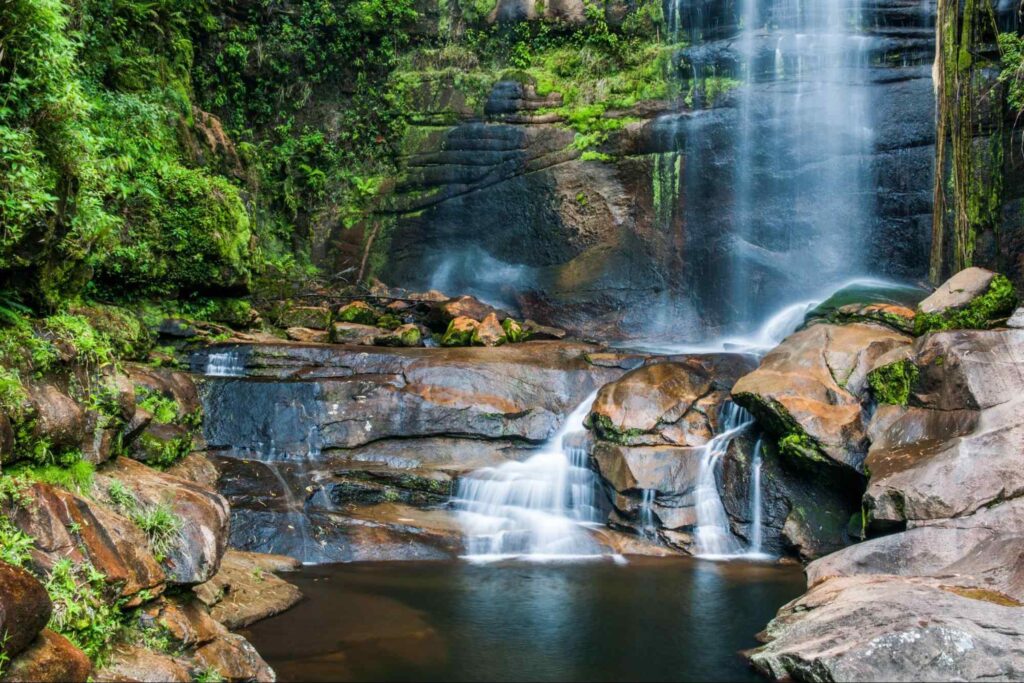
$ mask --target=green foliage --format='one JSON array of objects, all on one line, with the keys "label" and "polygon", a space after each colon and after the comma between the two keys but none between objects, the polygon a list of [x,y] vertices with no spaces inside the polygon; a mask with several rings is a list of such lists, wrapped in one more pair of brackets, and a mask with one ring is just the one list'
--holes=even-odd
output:
[{"label": "green foliage", "polygon": [[0,515],[0,561],[18,567],[24,567],[31,559],[31,552],[34,547],[34,539],[26,534],[17,527],[5,516]]},{"label": "green foliage", "polygon": [[360,302],[354,302],[344,306],[338,311],[337,318],[338,322],[352,323],[372,326],[377,324],[378,319],[378,315],[371,307],[364,303]]},{"label": "green foliage", "polygon": [[193,676],[195,683],[221,683],[226,679],[215,669],[211,667],[206,667]]},{"label": "green foliage", "polygon": [[795,431],[781,437],[778,444],[780,453],[796,462],[821,463],[828,463],[827,459],[821,451],[820,445],[803,431]]},{"label": "green foliage", "polygon": [[510,317],[502,321],[502,327],[505,333],[506,338],[509,343],[519,343],[527,340],[529,336],[529,332],[524,329],[517,321]]},{"label": "green foliage", "polygon": [[912,361],[906,359],[876,369],[869,374],[868,380],[876,399],[883,403],[906,406],[914,385],[919,377],[919,369]]},{"label": "green foliage", "polygon": [[1007,100],[1013,111],[1024,114],[1024,36],[1013,33],[1001,33],[998,40],[1002,58],[999,81],[1007,87]]},{"label": "green foliage", "polygon": [[171,424],[177,422],[179,417],[179,406],[174,398],[165,396],[161,392],[143,388],[138,390],[137,399],[138,407],[152,414],[155,422],[162,424]]},{"label": "green foliage", "polygon": [[111,644],[122,628],[120,611],[106,596],[106,577],[90,563],[82,562],[76,565],[69,559],[61,559],[54,565],[45,583],[45,587],[53,604],[53,614],[49,624],[50,628],[66,637],[79,648],[94,662],[103,662]]},{"label": "green foliage", "polygon": [[1012,282],[1002,274],[996,274],[985,293],[972,301],[965,308],[936,313],[926,313],[919,311],[915,318],[915,334],[920,335],[930,331],[957,329],[986,329],[995,322],[1011,315],[1018,303],[1018,298]]},{"label": "green foliage", "polygon": [[46,332],[54,343],[64,345],[72,350],[77,361],[88,366],[98,366],[112,362],[115,357],[114,349],[109,339],[104,334],[93,328],[87,319],[81,316],[68,314],[58,314],[44,319],[43,324]]},{"label": "green foliage", "polygon": [[636,428],[621,429],[606,415],[599,413],[593,413],[590,418],[590,422],[589,426],[593,429],[600,439],[623,445],[630,445],[635,438],[641,436],[645,433],[643,430]]},{"label": "green foliage", "polygon": [[81,459],[80,453],[73,451],[60,456],[62,464],[51,463],[43,464],[19,463],[9,467],[7,471],[8,475],[20,478],[23,482],[38,482],[66,489],[79,494],[89,494],[93,487],[95,471],[95,466],[91,463]]},{"label": "green foliage", "polygon": [[131,514],[132,521],[145,533],[151,548],[157,561],[163,561],[178,540],[182,525],[182,521],[167,504],[160,504]]},{"label": "green foliage", "polygon": [[192,437],[178,437],[167,439],[161,439],[145,431],[138,439],[138,445],[144,456],[142,460],[148,465],[157,469],[164,469],[176,463],[191,452],[192,444]]}]

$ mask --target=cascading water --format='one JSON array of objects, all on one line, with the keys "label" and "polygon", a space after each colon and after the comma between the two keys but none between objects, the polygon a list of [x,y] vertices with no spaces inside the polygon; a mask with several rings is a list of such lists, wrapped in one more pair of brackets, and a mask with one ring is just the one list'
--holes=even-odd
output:
[{"label": "cascading water", "polygon": [[781,311],[801,309],[809,294],[833,291],[844,281],[883,270],[885,264],[864,257],[877,216],[875,185],[871,56],[876,40],[861,29],[861,0],[737,0],[730,24],[729,9],[718,10],[698,0],[671,0],[668,7],[669,39],[690,38],[681,60],[686,110],[665,117],[658,127],[686,159],[674,195],[678,211],[659,211],[663,230],[681,231],[684,300],[670,302],[667,319],[677,341],[692,345],[734,337],[760,347],[767,322]]},{"label": "cascading water", "polygon": [[656,489],[643,489],[640,507],[640,519],[642,532],[645,538],[652,539],[656,537],[657,533],[657,528],[655,523],[653,506],[655,501],[656,493]]},{"label": "cascading water", "polygon": [[207,355],[205,365],[203,369],[203,374],[212,377],[241,377],[245,375],[245,366],[242,354],[237,350],[227,350],[229,351],[212,352]]},{"label": "cascading water", "polygon": [[750,526],[750,542],[747,554],[753,556],[762,555],[763,532],[762,528],[763,518],[763,511],[761,481],[761,476],[763,455],[762,450],[763,442],[762,438],[758,438],[753,451],[751,471],[750,502],[751,521]]},{"label": "cascading water", "polygon": [[726,557],[740,554],[743,549],[739,541],[730,531],[728,517],[718,490],[716,474],[717,466],[736,437],[753,425],[754,420],[748,412],[730,401],[721,407],[719,431],[703,448],[695,497],[697,524],[695,539],[695,555],[707,557]]},{"label": "cascading water", "polygon": [[461,479],[452,503],[465,530],[468,557],[478,559],[524,556],[539,557],[594,556],[602,554],[603,549],[584,528],[585,523],[598,524],[602,521],[595,505],[596,476],[588,467],[589,454],[579,441],[585,430],[584,422],[596,397],[596,391],[569,415],[562,429],[535,455],[523,462],[509,462],[498,467],[479,470]]}]

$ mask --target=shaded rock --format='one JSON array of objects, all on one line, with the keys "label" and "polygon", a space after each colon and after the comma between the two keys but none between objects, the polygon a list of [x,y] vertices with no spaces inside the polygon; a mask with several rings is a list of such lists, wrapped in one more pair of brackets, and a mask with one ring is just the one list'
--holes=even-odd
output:
[{"label": "shaded rock", "polygon": [[36,540],[31,562],[40,570],[47,571],[59,560],[67,558],[74,562],[89,561],[106,576],[108,584],[119,587],[121,596],[130,598],[144,590],[155,596],[163,592],[165,575],[151,553],[145,536],[134,523],[109,509],[64,490],[43,484],[33,484],[26,492],[29,502],[24,506],[9,507],[4,511],[17,527]]},{"label": "shaded rock", "polygon": [[213,641],[197,649],[192,659],[200,666],[217,671],[225,681],[236,682],[255,681],[259,683],[274,681],[276,677],[273,671],[266,663],[251,644],[242,636],[235,634],[224,634]]},{"label": "shaded rock", "polygon": [[52,610],[52,605],[45,589],[37,579],[25,570],[0,562],[0,634],[3,634],[2,649],[9,657],[14,657],[27,647],[37,636],[48,623]]},{"label": "shaded rock", "polygon": [[958,584],[998,592],[1024,602],[1024,498],[1016,498],[965,517],[934,522],[851,546],[817,561],[807,567],[808,584],[814,585],[830,577],[881,574],[908,576],[928,576],[954,581]]},{"label": "shaded rock", "polygon": [[987,292],[997,273],[978,267],[972,267],[961,271],[942,284],[929,296],[919,304],[919,310],[924,313],[931,314],[939,314],[954,309],[961,309],[966,307],[973,301]]},{"label": "shaded rock", "polygon": [[472,344],[491,347],[500,345],[506,343],[508,339],[504,329],[496,314],[492,312],[486,315],[472,335]]},{"label": "shaded rock", "polygon": [[618,380],[602,388],[593,405],[588,421],[600,438],[628,444],[642,444],[675,443],[681,445],[700,445],[711,437],[705,414],[689,416],[695,427],[667,433],[663,428],[678,422],[696,407],[697,401],[707,395],[712,387],[712,379],[703,367],[695,364],[660,363],[641,367],[628,373]]},{"label": "shaded rock", "polygon": [[750,654],[752,663],[761,672],[776,679],[856,681],[982,680],[1019,680],[1024,674],[1024,609],[996,594],[959,588],[956,584],[933,580],[875,576],[830,579],[814,587],[805,595],[783,607],[766,631],[768,643]]},{"label": "shaded rock", "polygon": [[39,439],[48,441],[53,447],[71,447],[80,445],[85,439],[86,422],[84,410],[74,400],[52,384],[31,384],[27,387],[30,402],[35,415],[34,436]]},{"label": "shaded rock", "polygon": [[1019,397],[1024,386],[1024,330],[960,330],[931,333],[918,341],[915,361],[921,373],[911,399],[915,405],[938,410],[980,410]]},{"label": "shaded rock", "polygon": [[537,340],[560,340],[565,338],[567,334],[565,330],[555,327],[544,325],[532,320],[528,319],[522,323],[522,328],[526,331],[530,339]]},{"label": "shaded rock", "polygon": [[191,452],[193,445],[192,431],[187,427],[177,424],[166,424],[153,421],[147,425],[130,444],[126,454],[130,458],[142,463],[146,463],[155,466],[166,466],[176,461]]},{"label": "shaded rock", "polygon": [[1016,309],[1008,320],[1006,324],[1007,327],[1015,329],[1024,329],[1024,307]]},{"label": "shaded rock", "polygon": [[441,345],[447,347],[463,347],[473,345],[473,341],[479,324],[476,320],[466,316],[461,316],[453,319],[449,324],[441,340]]},{"label": "shaded rock", "polygon": [[840,307],[833,316],[834,321],[840,324],[856,322],[865,322],[881,324],[902,332],[910,334],[914,332],[914,325],[915,311],[907,307],[894,304],[879,303],[871,304],[850,304]]},{"label": "shaded rock", "polygon": [[169,598],[163,598],[145,607],[146,618],[150,619],[164,629],[180,645],[187,648],[194,647],[211,642],[228,631],[225,627],[211,616],[203,602],[186,594]]},{"label": "shaded rock", "polygon": [[6,463],[13,460],[14,450],[14,432],[10,420],[6,414],[0,412],[0,464]]},{"label": "shaded rock", "polygon": [[220,475],[218,469],[203,452],[193,452],[165,470],[165,473],[194,483],[211,490],[215,490],[217,481]]},{"label": "shaded rock", "polygon": [[132,417],[126,424],[122,432],[124,442],[129,444],[136,440],[146,429],[153,422],[153,415],[148,411],[141,408],[137,408]]},{"label": "shaded rock", "polygon": [[85,683],[92,671],[92,665],[87,656],[64,637],[47,629],[42,631],[29,647],[11,662],[4,674],[2,681],[50,683]]},{"label": "shaded rock", "polygon": [[286,335],[290,340],[306,343],[328,343],[330,340],[330,333],[326,331],[302,327],[289,327],[286,331]]},{"label": "shaded rock", "polygon": [[380,316],[375,309],[368,304],[362,301],[355,301],[341,307],[338,311],[335,317],[335,322],[356,324],[359,325],[374,326]]},{"label": "shaded rock", "polygon": [[410,324],[404,324],[390,331],[378,335],[374,341],[375,345],[390,347],[417,347],[422,345],[422,334],[420,330],[416,325]]},{"label": "shaded rock", "polygon": [[106,490],[113,480],[121,481],[134,495],[139,505],[148,508],[164,505],[169,506],[182,525],[169,545],[163,565],[168,581],[172,583],[191,584],[205,582],[216,572],[225,549],[228,535],[229,511],[227,502],[223,497],[211,490],[184,479],[156,471],[127,459],[120,458],[105,466],[97,478],[99,486]]},{"label": "shaded rock", "polygon": [[315,330],[326,330],[331,320],[331,312],[326,306],[288,306],[275,314],[275,322],[278,327],[285,328],[307,328]]},{"label": "shaded rock", "polygon": [[330,334],[330,342],[338,344],[343,344],[369,346],[373,345],[376,338],[380,333],[379,328],[368,325],[346,322],[336,322],[331,325]]},{"label": "shaded rock", "polygon": [[262,619],[281,613],[296,604],[303,597],[298,588],[274,575],[273,571],[290,571],[299,563],[291,558],[229,550],[224,557],[219,571],[207,582],[194,587],[194,591],[201,601],[210,607],[211,617],[230,629],[242,628]]},{"label": "shaded rock", "polygon": [[138,390],[141,387],[169,398],[173,398],[178,405],[179,416],[183,417],[195,414],[200,410],[200,402],[197,390],[191,376],[187,373],[171,369],[137,365],[132,365],[128,367],[128,377]]},{"label": "shaded rock", "polygon": [[92,679],[100,683],[130,682],[143,683],[189,683],[193,678],[188,668],[172,656],[156,652],[139,645],[122,645],[114,648],[104,666],[93,673]]},{"label": "shaded rock", "polygon": [[895,349],[911,346],[911,338],[884,327],[871,324],[854,324],[842,326],[817,324],[788,337],[782,344],[765,356],[757,370],[739,380],[733,388],[733,399],[755,415],[761,425],[782,439],[784,453],[797,461],[812,465],[837,465],[860,472],[868,445],[862,415],[861,399],[866,396],[868,375],[880,360]]}]

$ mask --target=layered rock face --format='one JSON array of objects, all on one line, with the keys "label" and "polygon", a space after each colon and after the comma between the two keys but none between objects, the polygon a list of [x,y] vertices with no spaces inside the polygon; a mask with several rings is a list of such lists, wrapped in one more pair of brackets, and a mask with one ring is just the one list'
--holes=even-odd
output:
[{"label": "layered rock face", "polygon": [[[916,339],[904,360],[895,361],[901,372],[873,375],[872,392],[883,396],[901,395],[883,385],[898,379],[905,388],[901,404],[880,404],[865,425],[870,445],[862,465],[868,480],[863,499],[863,528],[869,539],[811,563],[807,569],[809,593],[783,608],[767,630],[768,644],[753,653],[754,666],[773,676],[838,680],[1016,680],[1024,671],[1020,624],[1024,618],[1024,484],[1021,480],[1024,371],[1024,337],[1016,327],[1004,327],[1007,313],[998,310],[991,329],[933,331]],[[975,311],[990,291],[991,273],[962,273],[921,304],[917,317]]]}]

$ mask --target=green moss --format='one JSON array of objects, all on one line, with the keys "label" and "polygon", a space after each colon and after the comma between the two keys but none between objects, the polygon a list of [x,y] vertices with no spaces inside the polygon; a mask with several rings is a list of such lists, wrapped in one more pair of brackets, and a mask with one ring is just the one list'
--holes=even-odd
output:
[{"label": "green moss", "polygon": [[442,337],[440,341],[441,345],[447,347],[458,347],[471,346],[476,332],[476,327],[462,330],[457,329],[455,319],[449,325]]},{"label": "green moss", "polygon": [[389,313],[381,316],[377,320],[375,325],[383,329],[392,330],[396,329],[403,324],[402,320],[398,317]]},{"label": "green moss", "polygon": [[819,443],[807,434],[801,430],[800,432],[793,432],[781,437],[778,443],[780,453],[796,462],[802,462],[810,464],[830,464],[829,460],[824,454]]},{"label": "green moss", "polygon": [[67,638],[97,664],[104,662],[114,640],[121,631],[123,625],[119,609],[106,597],[107,591],[106,577],[89,562],[74,563],[69,559],[60,559],[52,568],[44,585],[53,604],[53,613],[48,627]]},{"label": "green moss", "polygon": [[137,446],[140,450],[141,460],[151,467],[162,469],[169,467],[190,453],[192,448],[192,437],[179,437],[168,439],[160,439],[145,431],[138,439]]},{"label": "green moss", "polygon": [[52,464],[41,464],[18,463],[7,468],[5,474],[18,478],[26,482],[39,482],[66,489],[75,493],[88,495],[91,491],[94,483],[95,467],[92,463],[81,459],[79,453],[77,461],[73,456],[65,455],[66,465]]},{"label": "green moss", "polygon": [[137,395],[137,406],[153,415],[153,421],[162,424],[171,424],[179,421],[179,407],[175,399],[164,395],[160,392],[145,388],[139,388]]},{"label": "green moss", "polygon": [[502,329],[504,330],[506,338],[509,343],[520,343],[526,341],[530,334],[513,318],[509,317],[502,321]]},{"label": "green moss", "polygon": [[588,420],[589,425],[595,432],[600,439],[622,445],[629,445],[638,437],[642,436],[646,432],[636,428],[631,428],[623,430],[617,427],[609,417],[600,413],[592,413]]},{"label": "green moss", "polygon": [[875,397],[879,402],[903,406],[907,405],[914,386],[920,374],[917,366],[908,358],[873,370],[868,376],[869,384]]},{"label": "green moss", "polygon": [[353,302],[341,308],[338,312],[336,319],[339,322],[359,324],[373,326],[377,323],[379,316],[371,307],[362,302]]},{"label": "green moss", "polygon": [[965,308],[936,313],[926,313],[919,311],[915,318],[915,334],[920,335],[933,331],[956,329],[986,329],[996,322],[1009,316],[1017,306],[1018,298],[1011,280],[1000,274],[996,274],[985,293],[971,301]]}]

